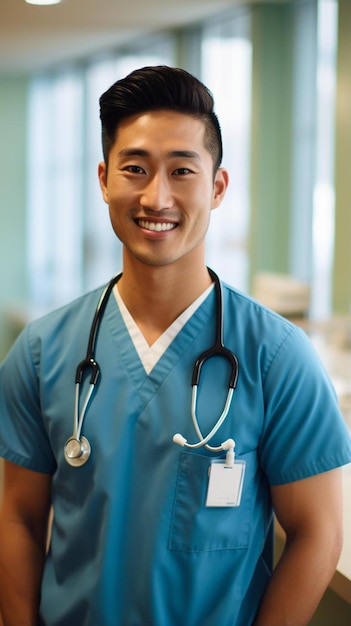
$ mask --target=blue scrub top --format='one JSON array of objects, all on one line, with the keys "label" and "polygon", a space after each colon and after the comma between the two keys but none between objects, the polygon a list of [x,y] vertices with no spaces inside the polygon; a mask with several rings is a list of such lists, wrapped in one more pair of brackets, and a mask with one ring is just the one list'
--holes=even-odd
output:
[{"label": "blue scrub top", "polygon": [[[92,454],[86,465],[75,469],[65,463],[63,452],[65,442],[72,432],[76,366],[86,353],[90,326],[101,291],[95,291],[27,326],[0,369],[0,454],[6,459],[33,470],[51,474],[54,515],[51,545],[43,576],[41,614],[46,626],[98,626],[249,626],[253,621],[272,569],[272,513],[269,486],[292,482],[351,462],[350,437],[339,411],[330,380],[303,331],[228,286],[224,286],[224,344],[238,356],[240,376],[228,417],[210,444],[217,445],[232,436],[236,443],[236,458],[247,461],[241,504],[236,508],[209,508],[205,506],[210,460],[216,456],[203,448],[195,451],[183,450],[172,442],[173,433],[180,432],[190,441],[196,441],[190,414],[192,369],[196,357],[214,343],[216,320],[215,293],[211,293],[176,337],[149,375],[145,373],[113,296],[108,302],[98,334],[96,356],[102,372],[84,421],[83,432],[91,442]],[[222,411],[227,394],[228,362],[217,357],[204,364],[198,391],[198,419],[203,434],[211,430]]]}]

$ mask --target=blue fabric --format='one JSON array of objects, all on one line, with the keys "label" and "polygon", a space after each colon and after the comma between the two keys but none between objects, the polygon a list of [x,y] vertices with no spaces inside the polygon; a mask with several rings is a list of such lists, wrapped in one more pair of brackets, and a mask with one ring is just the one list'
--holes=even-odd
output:
[{"label": "blue fabric", "polygon": [[[224,285],[225,345],[238,356],[239,378],[229,415],[212,443],[217,444],[232,436],[236,441],[236,457],[247,461],[241,505],[237,508],[205,508],[209,461],[214,456],[203,448],[189,453],[172,442],[173,433],[181,432],[190,442],[196,440],[190,414],[192,368],[195,358],[215,341],[215,293],[211,293],[165,352],[149,376],[145,374],[113,297],[109,299],[98,336],[96,357],[102,371],[82,429],[91,443],[92,454],[87,464],[75,469],[65,463],[62,448],[72,431],[76,365],[85,355],[91,323],[100,292],[96,291],[26,327],[0,370],[0,454],[10,461],[36,471],[52,474],[52,494],[55,512],[51,546],[44,573],[41,614],[46,626],[214,626],[248,626],[253,620],[271,572],[272,516],[269,487],[323,472],[351,461],[350,437],[338,409],[335,395],[325,371],[303,331],[236,291]],[[198,392],[198,415],[201,431],[207,434],[221,413],[227,392],[228,363],[216,357],[204,365]]]}]

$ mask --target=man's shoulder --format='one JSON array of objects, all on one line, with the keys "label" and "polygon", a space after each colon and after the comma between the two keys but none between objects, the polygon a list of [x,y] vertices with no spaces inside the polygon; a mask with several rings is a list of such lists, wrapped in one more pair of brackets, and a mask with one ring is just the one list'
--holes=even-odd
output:
[{"label": "man's shoulder", "polygon": [[67,350],[74,344],[82,341],[86,342],[93,320],[104,286],[102,286],[81,295],[75,299],[29,322],[25,328],[19,339],[25,341],[28,345],[32,354],[42,354],[43,350],[58,351],[63,348]]},{"label": "man's shoulder", "polygon": [[59,307],[47,312],[43,315],[34,319],[29,323],[29,327],[33,330],[37,330],[62,324],[65,320],[72,321],[78,313],[82,318],[90,311],[94,311],[98,304],[104,286],[100,286],[79,296],[73,300]]},{"label": "man's shoulder", "polygon": [[273,331],[279,329],[286,333],[295,332],[300,332],[300,329],[292,322],[278,313],[261,303],[252,296],[243,292],[224,282],[222,284],[224,296],[224,302],[229,314],[229,316],[234,315],[241,318],[243,322],[252,325],[266,326]]}]

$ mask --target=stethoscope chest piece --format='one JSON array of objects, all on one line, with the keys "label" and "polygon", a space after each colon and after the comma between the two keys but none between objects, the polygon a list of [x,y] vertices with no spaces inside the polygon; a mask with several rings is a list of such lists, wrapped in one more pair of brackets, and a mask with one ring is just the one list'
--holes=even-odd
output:
[{"label": "stethoscope chest piece", "polygon": [[64,451],[65,458],[68,464],[74,467],[78,467],[84,465],[90,457],[91,452],[91,448],[89,442],[83,435],[79,440],[74,437],[69,438],[66,442],[65,446]]}]

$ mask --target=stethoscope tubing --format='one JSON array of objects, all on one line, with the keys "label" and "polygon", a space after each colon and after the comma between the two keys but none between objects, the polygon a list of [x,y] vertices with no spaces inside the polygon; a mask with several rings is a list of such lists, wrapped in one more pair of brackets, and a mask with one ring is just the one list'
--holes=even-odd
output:
[{"label": "stethoscope tubing", "polygon": [[187,443],[187,447],[195,449],[199,448],[203,446],[207,449],[213,452],[219,452],[223,450],[222,445],[218,446],[212,446],[208,444],[209,440],[213,438],[227,417],[231,404],[234,388],[230,387],[228,390],[227,396],[224,408],[215,425],[205,438],[204,438],[200,429],[196,414],[197,396],[197,385],[193,385],[192,389],[191,412],[192,419],[195,431],[199,439],[198,443],[192,444]]},{"label": "stethoscope tubing", "polygon": [[[99,326],[105,308],[110,294],[114,286],[120,277],[121,272],[111,280],[104,289],[101,295],[97,305],[89,335],[86,357],[79,363],[76,369],[75,384],[75,392],[73,430],[72,436],[66,442],[64,448],[64,455],[68,464],[74,467],[84,465],[90,456],[91,451],[89,442],[86,437],[81,436],[82,427],[88,406],[95,389],[100,372],[100,368],[94,356]],[[90,369],[91,373],[89,387],[83,402],[82,408],[79,407],[80,387],[84,372]]]},{"label": "stethoscope tubing", "polygon": [[[192,388],[191,411],[192,422],[199,441],[191,444],[181,434],[176,434],[172,439],[177,443],[188,448],[196,449],[203,446],[213,452],[219,452],[229,448],[234,449],[234,442],[231,438],[219,446],[212,446],[208,443],[215,435],[227,417],[237,383],[239,370],[238,361],[235,355],[223,345],[223,331],[224,327],[222,293],[221,284],[217,275],[208,267],[209,274],[214,282],[217,299],[217,318],[215,344],[211,348],[203,352],[195,361],[192,376]],[[91,451],[89,441],[81,435],[84,419],[100,373],[100,369],[95,357],[95,350],[99,328],[108,299],[114,286],[123,274],[119,273],[105,287],[100,297],[94,316],[89,336],[86,356],[78,365],[76,369],[75,384],[74,419],[72,436],[66,442],[64,450],[65,460],[74,467],[82,466],[88,459]],[[215,356],[220,356],[225,358],[230,362],[231,370],[228,385],[228,392],[223,410],[219,418],[209,433],[203,437],[197,418],[197,398],[198,386],[202,367],[206,360]],[[91,370],[89,387],[81,408],[79,407],[80,389],[84,371]]]}]

